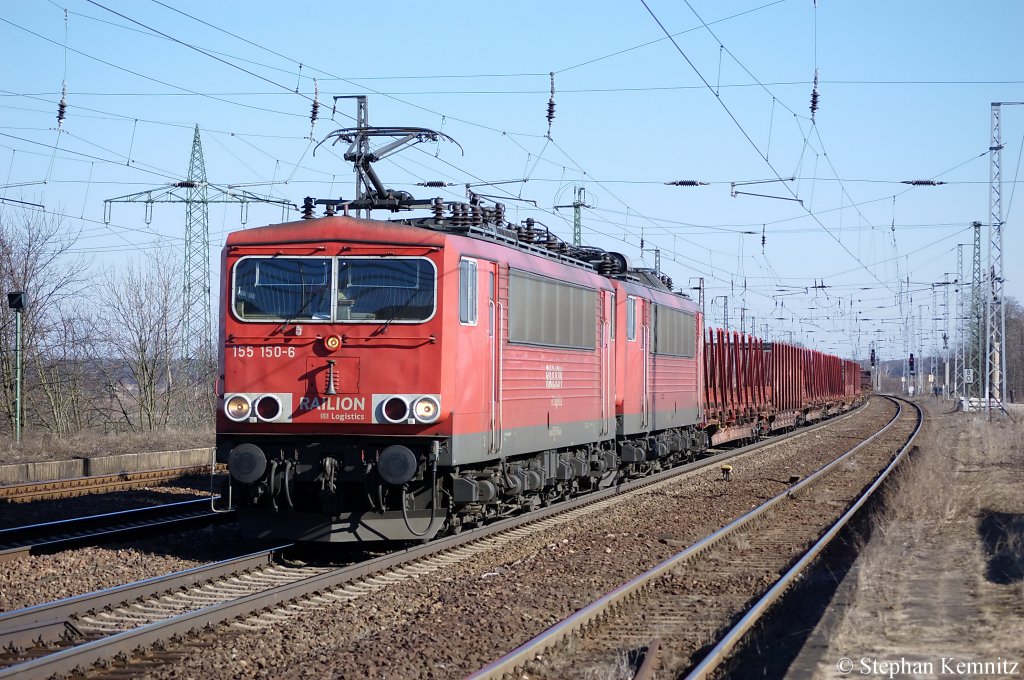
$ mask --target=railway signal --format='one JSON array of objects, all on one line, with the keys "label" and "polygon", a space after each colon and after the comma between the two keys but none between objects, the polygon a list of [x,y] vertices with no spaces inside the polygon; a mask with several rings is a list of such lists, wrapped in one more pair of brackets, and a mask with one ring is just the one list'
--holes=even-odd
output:
[{"label": "railway signal", "polygon": [[23,356],[22,343],[23,338],[22,321],[22,316],[25,306],[25,293],[21,291],[8,292],[8,304],[10,309],[16,313],[15,376],[15,425],[14,432],[16,445],[20,443],[22,423],[22,374]]}]

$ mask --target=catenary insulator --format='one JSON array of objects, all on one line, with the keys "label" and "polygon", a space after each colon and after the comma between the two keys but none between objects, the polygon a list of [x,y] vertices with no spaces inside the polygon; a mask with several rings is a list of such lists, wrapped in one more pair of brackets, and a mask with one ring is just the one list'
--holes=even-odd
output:
[{"label": "catenary insulator", "polygon": [[311,123],[311,133],[310,137],[312,140],[315,124],[318,118],[318,114],[320,106],[318,99],[319,92],[318,91],[318,84],[316,79],[314,79],[314,99],[311,106],[311,113],[310,117]]},{"label": "catenary insulator", "polygon": [[810,109],[812,122],[814,122],[816,113],[818,109],[819,99],[818,85],[819,77],[818,69],[815,69],[811,99]]},{"label": "catenary insulator", "polygon": [[66,116],[66,110],[67,106],[66,101],[66,94],[67,90],[65,81],[62,87],[62,96],[58,106],[58,112],[57,116],[58,128],[60,128]]},{"label": "catenary insulator", "polygon": [[550,98],[547,107],[548,137],[550,138],[551,125],[555,117],[555,105],[554,96],[555,92],[554,77],[554,72],[550,72]]}]

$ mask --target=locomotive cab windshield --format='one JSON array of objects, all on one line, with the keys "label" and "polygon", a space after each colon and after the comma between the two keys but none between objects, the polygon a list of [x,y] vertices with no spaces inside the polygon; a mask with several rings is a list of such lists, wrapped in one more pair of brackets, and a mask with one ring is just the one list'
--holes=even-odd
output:
[{"label": "locomotive cab windshield", "polygon": [[326,258],[322,257],[275,257],[247,256],[238,260],[234,268],[233,309],[239,321],[262,322],[318,321],[344,323],[419,323],[429,320],[434,315],[436,304],[436,265],[425,257],[371,256]]}]

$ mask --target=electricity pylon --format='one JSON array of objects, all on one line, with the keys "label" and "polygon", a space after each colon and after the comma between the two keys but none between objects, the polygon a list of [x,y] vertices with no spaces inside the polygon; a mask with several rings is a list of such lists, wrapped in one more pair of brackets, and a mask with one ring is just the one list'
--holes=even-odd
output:
[{"label": "electricity pylon", "polygon": [[211,185],[207,181],[199,128],[196,124],[187,179],[167,185],[105,200],[104,205],[104,222],[110,224],[112,202],[145,203],[145,222],[151,224],[153,203],[184,203],[186,208],[183,292],[181,357],[202,362],[213,355],[212,334],[209,210],[209,203],[239,203],[241,207],[241,223],[245,224],[249,203],[267,203],[281,205],[284,211],[293,206],[289,201],[261,196],[241,189]]}]

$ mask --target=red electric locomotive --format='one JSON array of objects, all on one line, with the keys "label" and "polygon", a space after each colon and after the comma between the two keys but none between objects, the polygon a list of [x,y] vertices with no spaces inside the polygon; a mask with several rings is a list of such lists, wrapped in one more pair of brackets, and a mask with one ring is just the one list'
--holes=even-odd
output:
[{"label": "red electric locomotive", "polygon": [[249,530],[258,535],[329,541],[405,540],[423,538],[614,483],[623,474],[637,474],[693,455],[704,447],[699,431],[699,314],[693,302],[672,292],[654,273],[625,269],[623,259],[589,250],[589,263],[532,241],[528,230],[520,234],[497,223],[451,224],[448,219],[394,222],[334,216],[231,233],[223,257],[226,307],[222,311],[223,408],[218,412],[218,456],[230,466],[231,496]]}]

